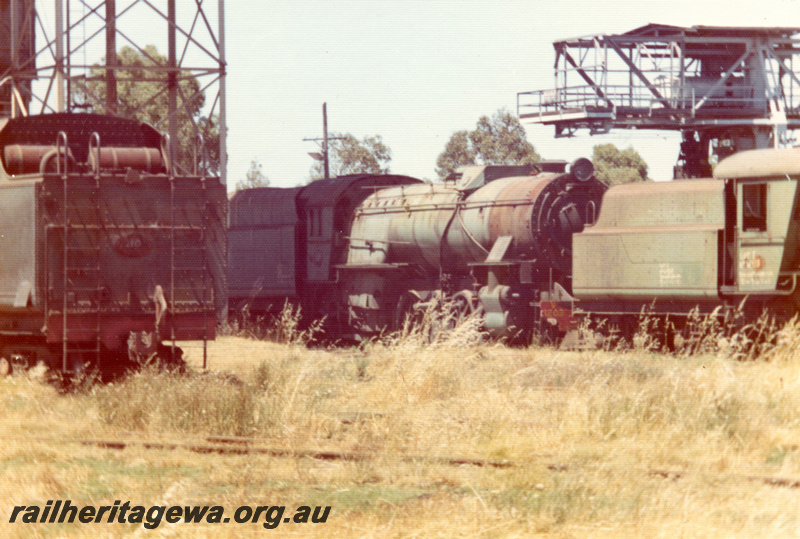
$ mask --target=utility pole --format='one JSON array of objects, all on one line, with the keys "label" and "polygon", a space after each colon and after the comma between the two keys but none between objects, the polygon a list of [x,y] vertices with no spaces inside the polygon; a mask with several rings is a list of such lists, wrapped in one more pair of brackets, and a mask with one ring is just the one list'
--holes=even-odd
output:
[{"label": "utility pole", "polygon": [[328,141],[327,118],[327,114],[326,101],[323,104],[323,147],[322,145],[324,160],[324,178],[329,180],[329,160]]},{"label": "utility pole", "polygon": [[327,104],[323,102],[323,138],[306,138],[302,141],[312,141],[318,144],[321,142],[321,152],[309,152],[309,155],[316,160],[323,162],[324,172],[324,179],[329,179],[329,140],[343,140],[344,137],[328,137],[327,118]]}]

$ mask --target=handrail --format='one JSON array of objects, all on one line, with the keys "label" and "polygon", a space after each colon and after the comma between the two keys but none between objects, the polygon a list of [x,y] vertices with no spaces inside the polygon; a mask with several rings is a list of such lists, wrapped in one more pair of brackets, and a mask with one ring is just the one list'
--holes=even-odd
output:
[{"label": "handrail", "polygon": [[[57,136],[56,151],[56,172],[61,176],[62,180],[66,180],[68,172],[68,149],[67,136],[64,131],[59,131]],[[61,156],[64,155],[63,171],[61,164]]]},{"label": "handrail", "polygon": [[[100,137],[97,132],[92,132],[89,143],[89,155],[92,156],[92,150],[96,148],[96,158],[94,159],[94,163],[92,163],[95,179],[99,179],[100,175],[100,168],[101,152]],[[93,149],[93,144],[96,140],[96,145]]]},{"label": "handrail", "polygon": [[160,149],[165,161],[165,169],[171,180],[174,175],[172,164],[172,147],[169,134],[163,132],[161,139]]},{"label": "handrail", "polygon": [[[582,112],[602,113],[620,108],[639,109],[646,115],[651,115],[664,108],[663,101],[669,103],[671,112],[692,117],[706,110],[723,108],[729,110],[740,110],[745,115],[749,111],[759,111],[765,102],[764,98],[752,95],[746,87],[735,86],[732,91],[727,87],[705,88],[696,88],[689,85],[665,90],[665,96],[660,100],[654,97],[647,87],[623,85],[603,85],[604,97],[600,99],[590,85],[577,86],[522,92],[517,93],[517,113],[520,118],[524,118],[545,121],[556,119],[561,115]],[[730,91],[734,95],[726,95]]]},{"label": "handrail", "polygon": [[[62,293],[62,371],[67,371],[68,345],[68,321],[67,308],[68,296],[67,292],[68,284],[68,234],[69,230],[68,205],[67,159],[66,158],[68,146],[67,134],[63,131],[58,132],[56,146],[56,155],[57,173],[60,175],[63,182],[63,223],[62,270],[63,270]],[[62,153],[65,157],[64,168],[62,172],[60,157]]]}]

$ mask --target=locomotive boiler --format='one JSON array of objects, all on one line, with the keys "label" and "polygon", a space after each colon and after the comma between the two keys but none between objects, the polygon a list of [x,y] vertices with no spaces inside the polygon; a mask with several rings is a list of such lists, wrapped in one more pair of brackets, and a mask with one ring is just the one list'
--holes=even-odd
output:
[{"label": "locomotive boiler", "polygon": [[544,162],[535,167],[483,166],[464,167],[460,175],[440,184],[410,185],[381,190],[369,196],[354,212],[347,261],[339,269],[349,313],[349,325],[361,334],[371,334],[387,327],[398,327],[409,313],[422,310],[432,298],[451,298],[465,312],[482,311],[488,331],[506,334],[529,330],[536,321],[540,291],[554,280],[569,288],[571,276],[572,235],[594,221],[606,186],[594,178],[591,162],[584,159],[575,162],[568,172],[563,162]]},{"label": "locomotive boiler", "polygon": [[227,196],[219,179],[176,175],[159,132],[144,123],[90,114],[53,114],[10,119],[0,127],[0,372],[7,372],[13,364],[42,362],[56,369],[79,370],[89,363],[112,370],[159,353],[173,360],[180,350],[163,344],[168,340],[202,340],[214,338],[218,312],[224,312],[226,294],[225,285]]}]

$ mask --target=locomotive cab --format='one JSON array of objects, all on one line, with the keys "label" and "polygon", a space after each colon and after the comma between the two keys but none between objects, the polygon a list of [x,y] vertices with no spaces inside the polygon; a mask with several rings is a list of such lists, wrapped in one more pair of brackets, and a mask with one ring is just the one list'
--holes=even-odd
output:
[{"label": "locomotive cab", "polygon": [[797,280],[800,273],[800,252],[797,247],[800,236],[800,207],[798,203],[798,182],[800,178],[800,149],[754,150],[733,155],[719,164],[714,174],[716,178],[725,180],[731,192],[728,200],[734,204],[729,216],[734,233],[726,238],[728,249],[733,253],[730,271],[732,278],[721,290],[723,294],[763,297],[774,303],[780,303],[781,298],[790,300],[796,310],[800,305],[800,293],[797,289]]},{"label": "locomotive cab", "polygon": [[286,302],[301,306],[304,322],[324,319],[324,328],[338,335],[346,333],[347,319],[344,307],[350,275],[341,269],[347,256],[348,246],[352,240],[351,226],[354,209],[366,198],[376,191],[393,186],[419,184],[419,180],[407,176],[386,174],[358,174],[314,181],[307,186],[292,188],[259,188],[240,191],[230,200],[229,257],[229,301],[233,316],[240,315],[245,307],[248,312],[277,314]]}]

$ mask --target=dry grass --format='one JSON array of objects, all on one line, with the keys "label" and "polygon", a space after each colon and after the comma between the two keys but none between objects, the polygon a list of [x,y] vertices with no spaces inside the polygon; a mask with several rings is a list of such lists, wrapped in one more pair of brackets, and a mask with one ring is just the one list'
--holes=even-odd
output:
[{"label": "dry grass", "polygon": [[301,307],[290,304],[287,300],[277,314],[264,314],[253,316],[248,305],[220,331],[223,336],[237,336],[250,339],[267,340],[279,343],[308,345],[316,341],[324,332],[325,319],[311,321],[305,325]]},{"label": "dry grass", "polygon": [[[209,348],[210,373],[200,373],[201,352],[186,345],[190,367],[186,374],[165,374],[149,369],[115,385],[95,386],[90,392],[61,396],[49,386],[19,376],[0,381],[4,443],[0,449],[0,515],[7,515],[12,506],[65,497],[81,503],[109,504],[118,499],[144,504],[220,504],[230,511],[243,504],[330,505],[334,508],[326,525],[281,525],[281,535],[454,537],[458,536],[651,537],[787,536],[800,533],[799,489],[768,483],[765,478],[800,479],[800,331],[796,320],[779,333],[758,361],[739,361],[724,351],[704,349],[693,355],[663,355],[645,347],[624,352],[565,352],[547,348],[512,348],[486,343],[470,319],[447,333],[432,315],[428,327],[407,326],[403,332],[350,349],[311,350],[296,341],[286,344],[234,337],[222,337]],[[134,446],[118,451],[66,442],[78,438],[196,440],[205,435],[257,436],[261,446],[355,452],[366,458],[356,461],[147,450]],[[143,533],[137,525],[0,525],[4,534],[51,536],[125,535]],[[257,535],[266,531],[256,525],[161,525],[160,532],[176,536]],[[459,457],[510,461],[510,468],[445,465],[433,457]]]}]

